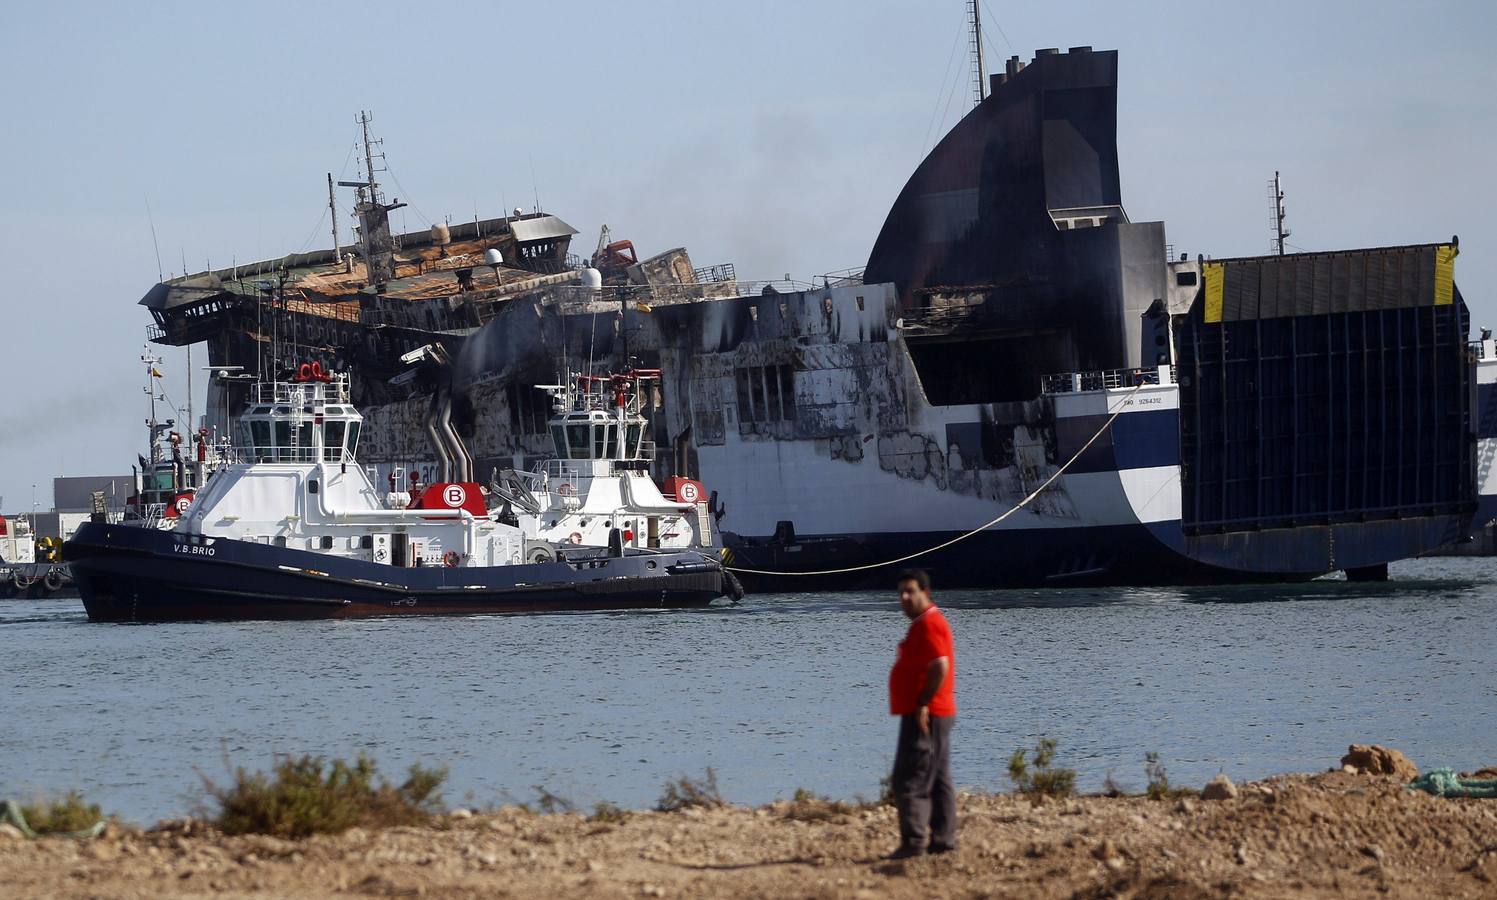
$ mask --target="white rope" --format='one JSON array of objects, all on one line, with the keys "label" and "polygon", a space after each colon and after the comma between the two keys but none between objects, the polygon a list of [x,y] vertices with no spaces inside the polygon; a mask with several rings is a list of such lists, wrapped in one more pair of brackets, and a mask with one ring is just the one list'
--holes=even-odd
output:
[{"label": "white rope", "polygon": [[1123,400],[1095,434],[1078,449],[1076,453],[1039,486],[1016,505],[992,520],[970,531],[932,547],[894,559],[881,562],[837,569],[797,572],[761,570],[724,566],[728,571],[754,575],[789,576],[817,576],[850,573],[897,565],[943,549],[970,538],[1000,523],[1032,502],[1069,468],[1090,446],[1107,431],[1126,407],[1128,399],[1144,386],[1146,382],[1141,382],[1124,396]]}]

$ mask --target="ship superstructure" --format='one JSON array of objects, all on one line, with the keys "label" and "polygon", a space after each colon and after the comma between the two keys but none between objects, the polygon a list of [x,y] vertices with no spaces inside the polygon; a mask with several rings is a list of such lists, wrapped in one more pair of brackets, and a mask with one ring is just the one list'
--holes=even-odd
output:
[{"label": "ship superstructure", "polygon": [[[588,261],[570,256],[571,226],[540,211],[400,236],[391,247],[298,256],[159,284],[145,297],[162,344],[208,343],[214,364],[261,366],[268,348],[283,347],[356,374],[351,390],[366,414],[364,461],[436,478],[443,463],[427,449],[433,389],[394,384],[401,356],[434,341],[452,358],[450,423],[471,449],[475,473],[536,469],[555,455],[546,385],[569,372],[659,370],[658,388],[640,406],[654,479],[700,482],[729,559],[763,587],[843,587],[886,582],[891,561],[914,556],[948,586],[1141,583],[1304,578],[1343,568],[1360,576],[1466,536],[1478,503],[1478,431],[1492,430],[1479,411],[1467,309],[1452,275],[1459,242],[1220,260],[1173,258],[1162,222],[1131,222],[1121,199],[1116,144],[1117,53],[1081,47],[1010,59],[985,96],[937,145],[898,195],[864,269],[800,285],[740,282],[728,266],[695,269],[682,248],[640,261],[630,244],[606,236]],[[242,407],[234,381],[215,381],[210,409]],[[361,232],[378,233],[385,204],[360,200]]]}]

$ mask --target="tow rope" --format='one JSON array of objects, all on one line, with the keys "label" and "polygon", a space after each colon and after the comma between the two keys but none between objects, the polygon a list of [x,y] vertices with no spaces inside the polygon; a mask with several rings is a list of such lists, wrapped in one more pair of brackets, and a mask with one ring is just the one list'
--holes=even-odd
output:
[{"label": "tow rope", "polygon": [[1118,416],[1122,414],[1130,398],[1148,382],[1140,382],[1124,395],[1117,408],[1094,434],[1061,466],[1041,484],[1017,504],[992,520],[965,533],[929,548],[887,561],[835,569],[795,572],[764,570],[725,566],[728,571],[754,575],[789,576],[807,577],[851,573],[897,565],[946,548],[968,539],[1000,523],[1032,502],[1066,471],[1086,450],[1110,428]]}]

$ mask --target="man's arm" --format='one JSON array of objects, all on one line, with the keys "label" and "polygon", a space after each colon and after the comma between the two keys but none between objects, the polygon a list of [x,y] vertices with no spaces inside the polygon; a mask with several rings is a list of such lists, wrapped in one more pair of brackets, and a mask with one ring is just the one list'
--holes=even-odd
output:
[{"label": "man's arm", "polygon": [[929,734],[929,704],[948,676],[950,669],[950,661],[948,657],[942,656],[934,659],[927,665],[925,684],[919,696],[917,703],[917,720],[922,732]]}]

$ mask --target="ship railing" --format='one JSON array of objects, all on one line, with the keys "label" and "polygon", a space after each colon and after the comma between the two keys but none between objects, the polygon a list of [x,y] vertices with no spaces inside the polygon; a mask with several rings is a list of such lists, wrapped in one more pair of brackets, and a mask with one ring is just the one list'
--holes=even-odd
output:
[{"label": "ship railing", "polygon": [[303,405],[319,399],[326,401],[345,403],[349,402],[342,384],[335,380],[331,382],[264,382],[255,384],[251,392],[252,403],[272,404]]},{"label": "ship railing", "polygon": [[552,459],[546,461],[543,468],[545,476],[545,490],[567,497],[579,497],[579,469],[569,460]]},{"label": "ship railing", "polygon": [[1155,366],[1157,367],[1131,368],[1086,372],[1062,373],[1042,376],[1041,389],[1043,394],[1057,394],[1133,388],[1140,385],[1175,384],[1175,370],[1173,366]]}]

